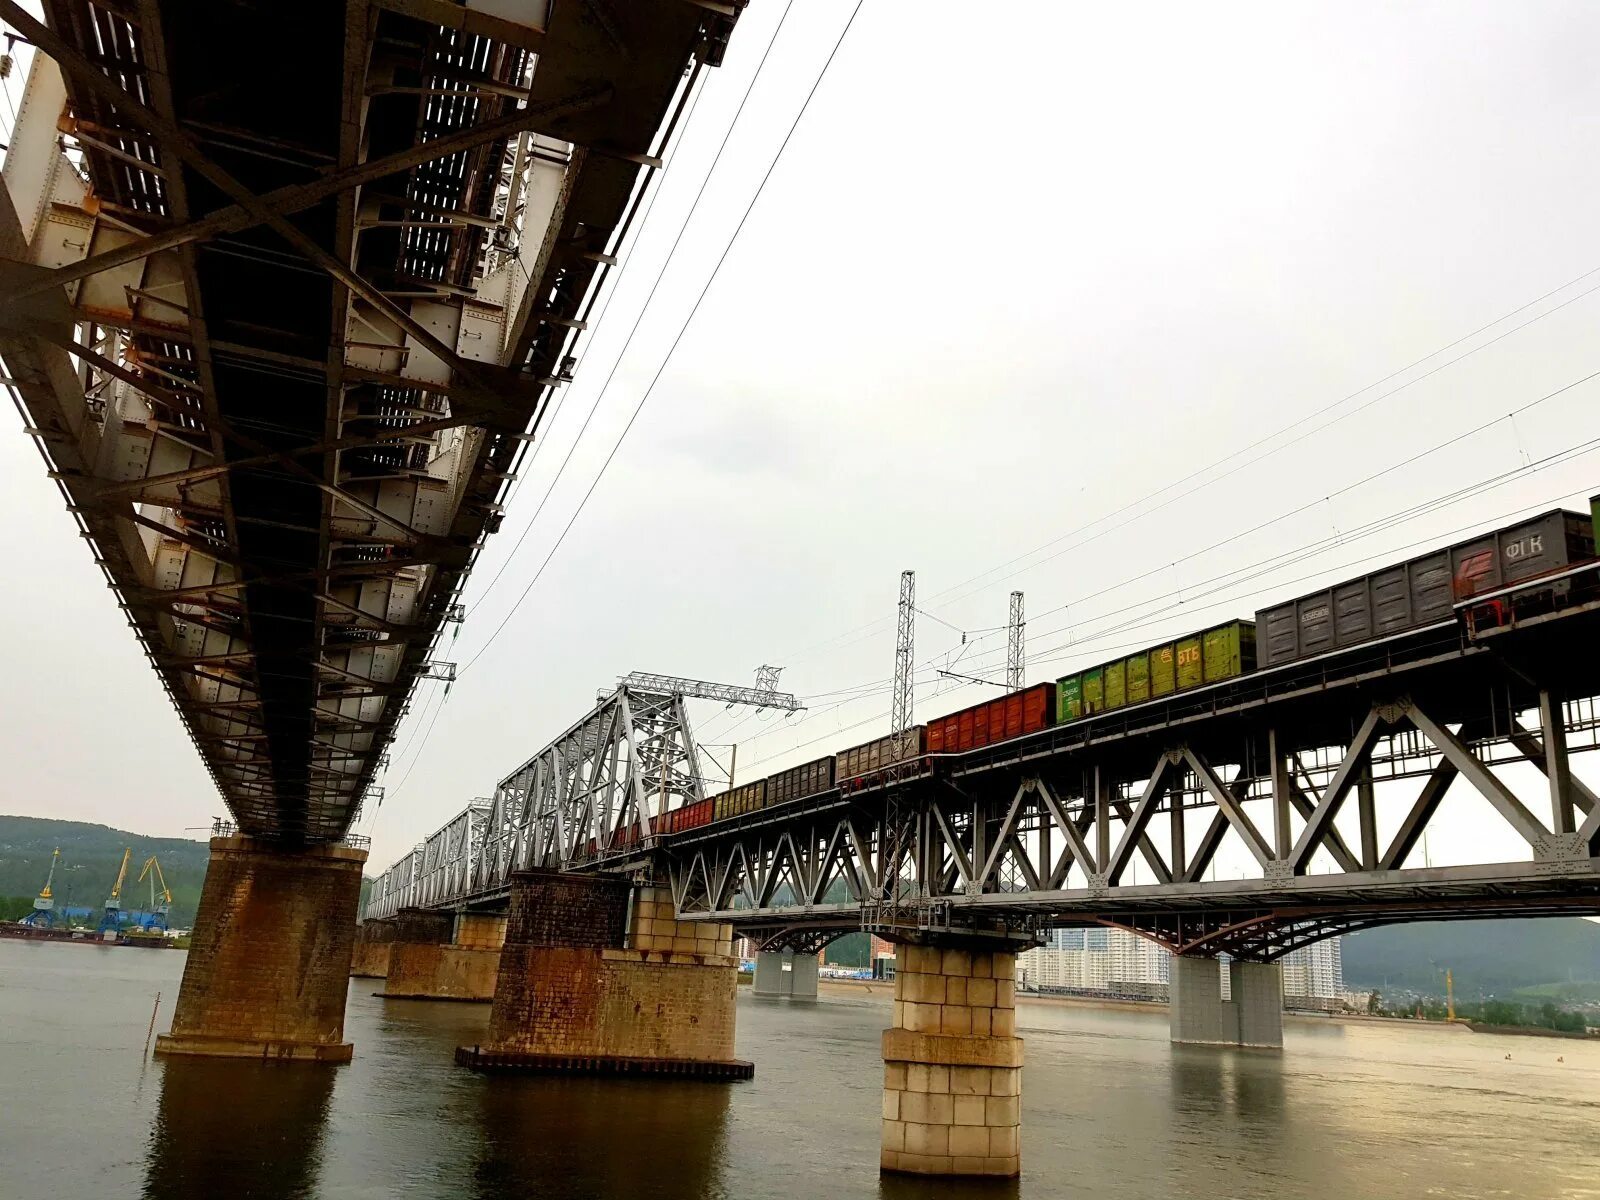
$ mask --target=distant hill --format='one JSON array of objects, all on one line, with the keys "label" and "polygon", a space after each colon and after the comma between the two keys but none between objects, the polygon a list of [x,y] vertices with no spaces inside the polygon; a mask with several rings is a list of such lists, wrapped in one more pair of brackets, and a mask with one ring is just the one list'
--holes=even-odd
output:
[{"label": "distant hill", "polygon": [[149,907],[149,882],[141,886],[135,883],[141,864],[154,853],[174,897],[170,921],[176,927],[191,927],[209,855],[207,842],[184,839],[157,838],[94,824],[0,814],[0,898],[33,898],[44,883],[54,848],[62,849],[53,890],[59,904],[99,909],[111,891],[125,847],[133,851],[122,896],[124,909]]},{"label": "distant hill", "polygon": [[1578,918],[1543,918],[1419,923],[1382,927],[1345,936],[1341,945],[1346,984],[1353,989],[1380,988],[1443,995],[1445,969],[1452,970],[1457,997],[1472,998],[1482,994],[1504,998],[1523,989],[1538,988],[1548,996],[1594,990],[1556,986],[1600,980],[1600,924]]}]

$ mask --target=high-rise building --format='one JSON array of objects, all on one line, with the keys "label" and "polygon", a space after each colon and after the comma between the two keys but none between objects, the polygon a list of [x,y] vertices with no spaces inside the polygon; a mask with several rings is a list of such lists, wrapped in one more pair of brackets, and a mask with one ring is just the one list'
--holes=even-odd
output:
[{"label": "high-rise building", "polygon": [[1292,951],[1280,959],[1283,969],[1283,991],[1286,996],[1305,996],[1321,998],[1336,998],[1344,993],[1341,941],[1340,937],[1332,937]]}]

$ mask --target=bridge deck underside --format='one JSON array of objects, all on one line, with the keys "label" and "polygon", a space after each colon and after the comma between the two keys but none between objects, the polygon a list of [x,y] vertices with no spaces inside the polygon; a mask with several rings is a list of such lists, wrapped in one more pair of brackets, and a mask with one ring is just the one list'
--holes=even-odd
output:
[{"label": "bridge deck underside", "polygon": [[[688,92],[685,71],[705,50],[712,14],[691,4],[609,5],[603,21],[579,4],[528,4],[518,23],[439,0],[375,0],[368,4],[46,0],[46,30],[7,2],[3,12],[59,64],[89,195],[65,215],[86,227],[84,257],[206,223],[204,230],[31,301],[0,327],[0,347],[53,468],[228,805],[248,835],[299,842],[339,838],[352,822],[477,549],[496,525],[505,484],[559,377],[599,278],[625,232],[658,131]],[[66,263],[26,217],[4,213],[8,282]],[[103,449],[130,430],[156,445],[139,467]],[[339,178],[394,157],[394,170],[330,188]],[[103,382],[135,394],[107,418]],[[66,211],[74,186],[59,185],[46,214]]]}]

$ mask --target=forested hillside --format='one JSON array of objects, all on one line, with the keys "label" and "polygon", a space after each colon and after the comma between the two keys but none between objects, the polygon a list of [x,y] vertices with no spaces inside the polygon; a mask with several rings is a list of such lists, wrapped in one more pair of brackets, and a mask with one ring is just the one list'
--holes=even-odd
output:
[{"label": "forested hillside", "polygon": [[101,825],[0,814],[0,916],[12,917],[29,909],[49,870],[52,851],[59,846],[62,856],[56,872],[54,891],[58,904],[99,909],[114,883],[124,850],[131,847],[132,854],[122,902],[125,909],[147,908],[150,896],[148,879],[143,886],[135,884],[140,867],[149,856],[156,855],[174,898],[170,920],[173,927],[191,927],[208,858],[206,841],[150,837]]},{"label": "forested hillside", "polygon": [[1452,971],[1457,996],[1506,995],[1526,988],[1600,980],[1600,925],[1578,917],[1418,923],[1385,927],[1345,936],[1342,943],[1345,981],[1352,988],[1383,988],[1443,995],[1445,969]]}]

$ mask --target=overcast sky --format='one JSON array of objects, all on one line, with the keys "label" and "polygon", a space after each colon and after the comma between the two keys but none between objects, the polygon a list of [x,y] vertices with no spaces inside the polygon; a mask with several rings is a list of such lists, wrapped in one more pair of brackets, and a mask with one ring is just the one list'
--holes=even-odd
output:
[{"label": "overcast sky", "polygon": [[[765,662],[812,705],[803,718],[697,708],[705,743],[738,742],[741,780],[886,733],[898,572],[918,571],[917,714],[924,719],[995,693],[938,679],[938,665],[981,676],[1002,671],[1008,592],[1026,591],[1031,683],[1235,615],[1527,511],[1585,503],[1599,484],[1600,379],[1520,409],[1599,370],[1600,258],[1600,76],[1592,69],[1600,12],[1593,4],[1247,5],[1017,3],[983,21],[973,4],[867,0],[759,203],[608,473],[526,600],[448,695],[424,682],[394,749],[383,807],[364,818],[378,871],[581,716],[599,689],[634,668],[743,683]],[[11,649],[0,736],[0,811],[95,821],[164,836],[205,825],[224,809],[14,415],[0,432],[0,547],[14,577],[0,597]],[[470,619],[441,656],[465,663],[481,650],[548,554],[657,369],[851,11],[845,0],[797,2],[662,285],[545,511],[507,562],[619,352],[783,9],[781,0],[754,0],[697,105],[570,390],[466,592]],[[1495,816],[1457,785],[1455,834],[1432,857],[1508,858]],[[1464,489],[1470,494],[1369,534],[1366,527]],[[1493,425],[1369,482],[1361,481],[1492,421]]]}]

